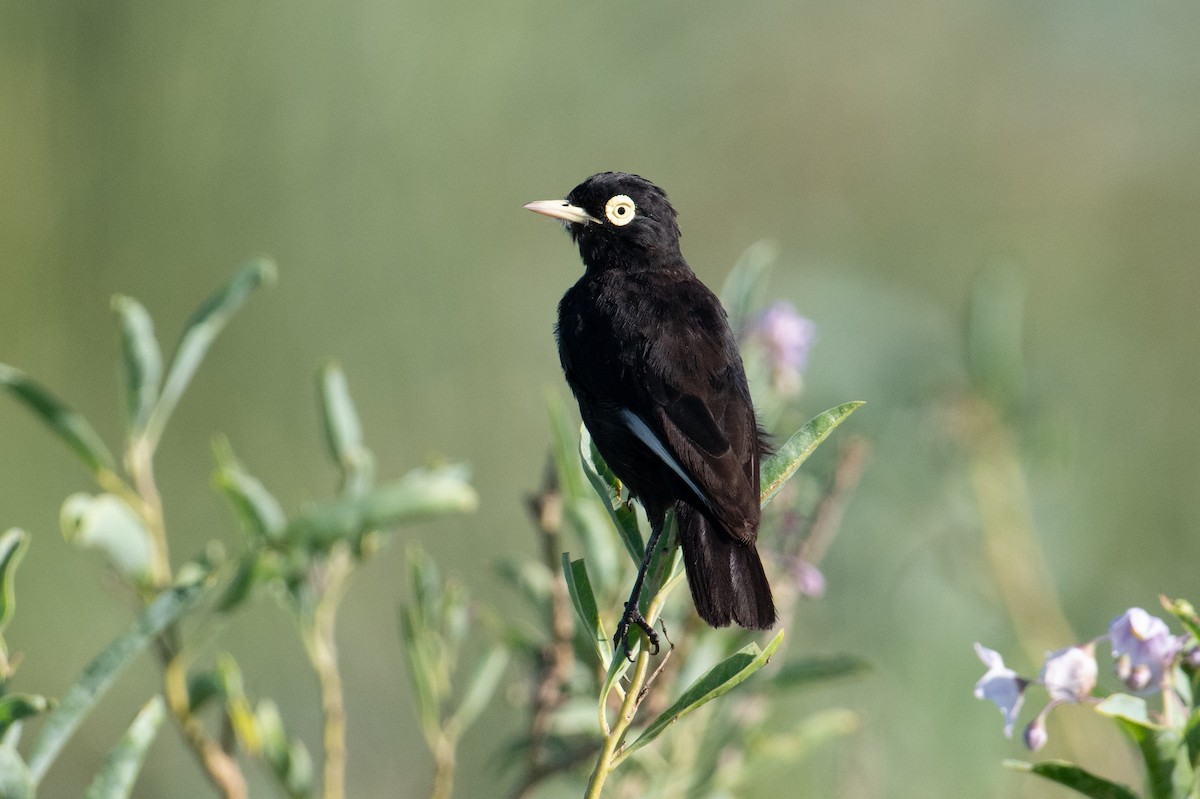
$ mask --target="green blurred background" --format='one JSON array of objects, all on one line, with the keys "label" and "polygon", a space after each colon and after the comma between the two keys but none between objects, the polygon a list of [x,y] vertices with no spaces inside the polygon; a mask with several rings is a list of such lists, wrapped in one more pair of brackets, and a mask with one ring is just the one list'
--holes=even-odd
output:
[{"label": "green blurred background", "polygon": [[[808,413],[851,398],[870,401],[845,427],[871,439],[872,462],[827,561],[828,597],[806,605],[789,637],[792,653],[849,652],[872,659],[873,675],[805,697],[802,708],[844,704],[863,712],[862,730],[797,767],[763,775],[761,787],[807,785],[811,796],[1061,796],[999,765],[1023,750],[1002,737],[996,709],[973,699],[975,639],[1001,650],[1028,673],[980,542],[980,520],[946,410],[966,387],[964,315],[980,270],[1002,263],[1025,293],[1025,405],[1014,426],[1039,533],[1066,616],[1083,639],[1131,604],[1154,608],[1158,591],[1198,598],[1200,325],[1200,6],[1194,3],[1028,2],[587,4],[233,3],[52,2],[0,4],[0,360],[27,370],[88,416],[114,446],[120,435],[110,294],[127,293],[145,302],[169,344],[192,308],[248,254],[268,253],[281,265],[278,286],[255,296],[206,361],[164,439],[158,467],[177,564],[215,536],[236,547],[233,518],[210,488],[212,435],[227,433],[243,461],[291,508],[327,494],[334,478],[319,439],[311,375],[327,355],[343,362],[382,476],[395,476],[437,454],[470,462],[483,500],[479,514],[408,530],[500,612],[523,612],[492,567],[507,550],[534,552],[521,496],[539,482],[548,442],[544,392],[563,388],[551,336],[556,302],[581,269],[561,229],[520,209],[527,200],[556,197],[600,169],[638,171],[667,188],[681,213],[685,253],[701,277],[716,287],[748,244],[771,237],[782,253],[770,287],[820,325],[802,404]],[[19,610],[6,638],[25,656],[14,688],[57,696],[131,615],[96,558],[68,547],[56,529],[60,500],[90,486],[85,472],[21,407],[0,401],[0,527],[22,525],[34,538],[17,583]],[[426,796],[430,764],[414,724],[396,631],[396,606],[404,595],[401,547],[393,546],[360,574],[344,605],[341,639],[348,693],[351,796]],[[276,696],[293,728],[314,745],[319,737],[315,683],[285,616],[264,597],[230,629],[223,645],[240,657],[252,696]],[[158,676],[148,658],[120,681],[45,783],[46,796],[77,796]],[[499,738],[520,728],[516,680],[464,742],[458,796],[496,795]],[[137,796],[211,796],[172,728],[163,729]],[[1045,754],[1062,756],[1060,722],[1087,725],[1087,710],[1066,708]],[[271,795],[268,783],[251,769],[253,794]]]}]

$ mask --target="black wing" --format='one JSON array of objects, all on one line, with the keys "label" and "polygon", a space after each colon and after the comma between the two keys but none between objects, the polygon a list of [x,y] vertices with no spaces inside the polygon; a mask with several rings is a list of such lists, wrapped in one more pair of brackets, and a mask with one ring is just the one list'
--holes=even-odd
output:
[{"label": "black wing", "polygon": [[[641,498],[661,507],[677,499],[689,500],[713,519],[730,538],[749,545],[755,540],[759,518],[758,483],[761,443],[740,356],[718,299],[692,275],[639,274],[583,278],[564,298],[560,307],[559,344],[562,365],[592,436],[614,472]],[[670,285],[646,286],[668,280]]]}]

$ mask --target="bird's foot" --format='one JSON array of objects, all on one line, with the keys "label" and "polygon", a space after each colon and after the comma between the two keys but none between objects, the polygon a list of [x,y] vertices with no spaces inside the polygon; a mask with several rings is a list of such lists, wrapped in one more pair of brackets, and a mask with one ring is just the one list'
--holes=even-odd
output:
[{"label": "bird's foot", "polygon": [[635,625],[645,634],[652,648],[650,654],[657,655],[660,650],[660,643],[658,635],[640,612],[636,602],[630,602],[625,604],[625,612],[617,626],[613,641],[615,647],[619,648],[623,646],[627,659],[632,660],[632,649],[629,639],[630,628]]}]

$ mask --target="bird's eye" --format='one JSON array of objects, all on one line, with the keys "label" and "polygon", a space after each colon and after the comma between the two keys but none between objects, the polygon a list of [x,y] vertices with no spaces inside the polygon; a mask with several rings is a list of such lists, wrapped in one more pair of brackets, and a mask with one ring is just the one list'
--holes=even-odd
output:
[{"label": "bird's eye", "polygon": [[632,199],[626,195],[615,195],[607,201],[605,208],[605,214],[607,218],[613,225],[622,226],[629,224],[635,218],[635,205]]}]

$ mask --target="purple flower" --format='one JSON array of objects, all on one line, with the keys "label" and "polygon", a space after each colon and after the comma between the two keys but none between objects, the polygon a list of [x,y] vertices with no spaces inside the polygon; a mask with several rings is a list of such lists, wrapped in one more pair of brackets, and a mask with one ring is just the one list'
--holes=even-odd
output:
[{"label": "purple flower", "polygon": [[1023,734],[1023,742],[1027,749],[1031,751],[1037,751],[1044,747],[1048,741],[1048,735],[1045,725],[1045,710],[1028,724]]},{"label": "purple flower", "polygon": [[1111,642],[1116,673],[1132,691],[1154,690],[1160,686],[1164,673],[1181,649],[1181,639],[1171,635],[1166,623],[1141,608],[1131,608],[1110,623],[1108,635]]},{"label": "purple flower", "polygon": [[751,336],[760,342],[765,349],[774,387],[782,393],[793,395],[799,392],[801,375],[807,364],[808,357],[816,338],[816,324],[800,315],[792,304],[786,301],[777,301],[759,314],[751,331]]},{"label": "purple flower", "polygon": [[1080,702],[1089,697],[1096,684],[1098,669],[1094,654],[1094,644],[1090,643],[1083,646],[1071,646],[1049,654],[1041,670],[1040,681],[1045,687],[1052,700],[1052,704],[1064,702]]},{"label": "purple flower", "polygon": [[801,596],[818,599],[824,596],[826,585],[825,577],[818,567],[799,557],[790,557],[787,562],[789,571],[795,586]]},{"label": "purple flower", "polygon": [[1011,738],[1016,719],[1023,701],[1024,690],[1029,681],[1020,677],[1012,670],[1006,667],[1000,654],[975,642],[975,651],[988,670],[975,686],[974,695],[978,698],[994,702],[1000,710],[1005,720],[1004,732],[1006,736]]}]

